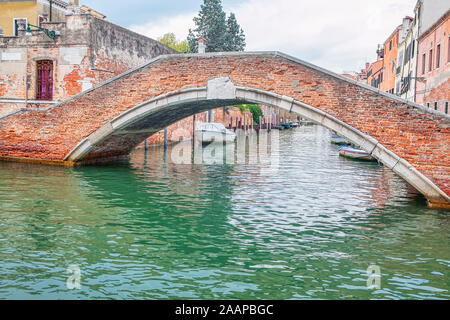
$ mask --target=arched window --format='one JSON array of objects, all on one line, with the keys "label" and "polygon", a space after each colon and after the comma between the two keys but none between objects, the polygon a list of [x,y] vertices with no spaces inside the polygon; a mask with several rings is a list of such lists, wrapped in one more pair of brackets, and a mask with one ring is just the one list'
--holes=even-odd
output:
[{"label": "arched window", "polygon": [[37,62],[37,76],[36,81],[37,79],[36,90],[36,100],[53,100],[53,61],[49,60],[42,60]]}]

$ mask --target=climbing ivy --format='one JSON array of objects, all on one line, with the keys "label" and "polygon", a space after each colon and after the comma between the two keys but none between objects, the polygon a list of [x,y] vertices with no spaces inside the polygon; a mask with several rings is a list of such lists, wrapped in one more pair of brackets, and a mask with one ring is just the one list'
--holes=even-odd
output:
[{"label": "climbing ivy", "polygon": [[256,125],[259,125],[260,117],[263,117],[264,115],[262,110],[259,105],[255,104],[249,104],[245,105],[236,105],[235,107],[239,108],[243,114],[246,110],[249,110],[252,114],[253,119],[253,123]]}]

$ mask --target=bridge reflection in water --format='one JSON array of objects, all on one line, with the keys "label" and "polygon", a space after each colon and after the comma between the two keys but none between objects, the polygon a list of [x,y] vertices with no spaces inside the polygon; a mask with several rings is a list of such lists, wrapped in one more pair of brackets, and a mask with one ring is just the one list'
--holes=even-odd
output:
[{"label": "bridge reflection in water", "polygon": [[[135,151],[129,163],[100,167],[64,168],[0,162],[0,258],[2,262],[0,281],[0,298],[214,298],[218,299],[361,298],[449,298],[448,274],[449,262],[448,242],[449,222],[447,214],[427,208],[425,198],[385,167],[375,164],[349,161],[338,157],[336,148],[330,144],[330,132],[322,127],[314,126],[280,133],[280,166],[278,174],[267,174],[262,163],[226,165],[176,164],[170,161],[171,145],[165,154],[163,147]],[[370,264],[379,265],[382,273],[382,289],[373,291],[366,289],[366,270]],[[66,289],[67,266],[79,265],[82,273],[81,290],[73,291]]]}]

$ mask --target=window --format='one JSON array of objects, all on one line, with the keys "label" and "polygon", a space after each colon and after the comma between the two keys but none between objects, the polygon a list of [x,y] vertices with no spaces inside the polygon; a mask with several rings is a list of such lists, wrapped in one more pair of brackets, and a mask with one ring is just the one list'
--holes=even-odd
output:
[{"label": "window", "polygon": [[448,62],[450,62],[450,37],[449,35],[448,42]]},{"label": "window", "polygon": [[36,100],[53,100],[53,61],[49,60],[42,60],[37,62],[37,73],[36,82],[37,80],[36,89]]},{"label": "window", "polygon": [[434,107],[434,108],[437,112],[438,108],[438,102],[435,102]]},{"label": "window", "polygon": [[390,40],[389,47],[389,51],[391,51],[392,47],[392,40]]},{"label": "window", "polygon": [[430,103],[427,103],[427,107],[429,108],[430,107]]},{"label": "window", "polygon": [[422,74],[425,74],[426,62],[426,54],[423,54],[422,65]]},{"label": "window", "polygon": [[397,74],[401,72],[401,67],[403,63],[403,52],[401,52],[399,56],[398,63]]},{"label": "window", "polygon": [[405,65],[409,62],[411,55],[411,44],[409,44],[406,49],[405,58],[403,64]]},{"label": "window", "polygon": [[429,71],[432,71],[433,59],[433,51],[434,50],[430,49],[429,64]]},{"label": "window", "polygon": [[383,72],[381,72],[380,82],[383,82]]},{"label": "window", "polygon": [[411,51],[411,58],[414,58],[415,52],[414,53],[415,45],[415,40],[412,40],[411,46],[412,44]]},{"label": "window", "polygon": [[14,18],[13,21],[13,35],[17,37],[18,35],[19,30],[25,30],[27,26],[27,19],[25,18]]},{"label": "window", "polygon": [[437,45],[436,62],[436,68],[439,68],[440,66],[440,53],[441,45],[439,45],[441,44]]},{"label": "window", "polygon": [[448,114],[448,104],[450,103],[446,102],[445,107],[445,113]]}]

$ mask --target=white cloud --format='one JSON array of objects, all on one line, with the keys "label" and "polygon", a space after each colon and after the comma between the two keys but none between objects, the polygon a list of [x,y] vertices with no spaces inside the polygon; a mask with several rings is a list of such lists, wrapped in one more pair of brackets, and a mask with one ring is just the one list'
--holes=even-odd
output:
[{"label": "white cloud", "polygon": [[187,38],[189,28],[194,28],[194,24],[193,19],[196,15],[196,12],[188,13],[169,17],[162,17],[158,19],[138,25],[133,25],[128,28],[136,32],[147,36],[154,39],[157,39],[165,34],[170,32],[174,33],[179,40],[182,40]]},{"label": "white cloud", "polygon": [[[227,8],[224,0],[225,10],[234,12],[246,35],[248,51],[257,51],[272,50],[281,51],[336,72],[341,72],[345,70],[357,70],[363,67],[366,61],[372,61],[376,58],[375,51],[378,43],[383,43],[396,27],[401,24],[403,16],[412,15],[416,0],[266,0],[248,0],[233,8]],[[193,28],[193,18],[198,12],[188,12],[188,13],[171,17],[166,17],[140,25],[131,26],[133,30],[153,38],[157,38],[168,32],[174,32],[180,40],[186,38],[189,28]]]}]

